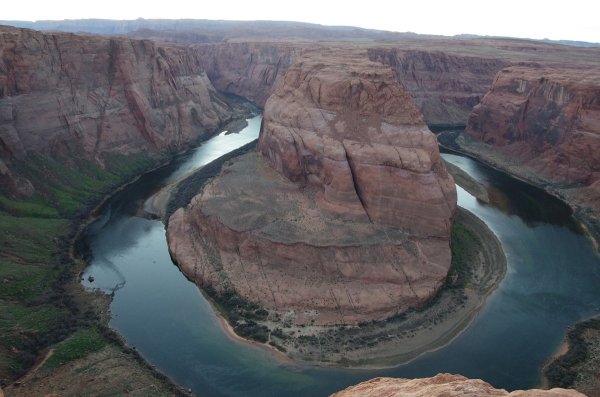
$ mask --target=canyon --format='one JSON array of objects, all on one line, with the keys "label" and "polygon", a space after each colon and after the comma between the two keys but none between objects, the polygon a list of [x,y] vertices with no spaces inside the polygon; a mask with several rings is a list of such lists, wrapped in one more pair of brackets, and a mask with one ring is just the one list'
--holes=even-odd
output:
[{"label": "canyon", "polygon": [[[264,109],[264,122],[257,151],[226,162],[219,176],[208,182],[203,191],[169,220],[168,233],[171,253],[189,279],[215,294],[235,295],[256,314],[284,322],[306,327],[361,323],[385,319],[425,305],[440,291],[450,267],[450,232],[456,204],[454,184],[441,161],[434,136],[428,129],[466,126],[466,133],[456,140],[459,148],[544,188],[569,202],[593,233],[599,233],[600,199],[598,126],[600,122],[598,50],[512,39],[456,39],[324,30],[303,26],[268,35],[269,28],[258,25],[251,29],[229,28],[214,34],[204,32],[120,31],[128,36],[111,37],[0,27],[0,183],[2,216],[20,217],[27,211],[4,200],[56,200],[46,181],[63,178],[60,173],[39,164],[49,158],[70,169],[91,163],[95,172],[122,167],[116,159],[144,155],[158,160],[185,149],[248,114],[235,95],[252,101]],[[484,386],[489,395],[507,395]],[[13,352],[0,348],[0,355],[14,356]],[[447,378],[458,385],[468,380]],[[31,167],[38,168],[33,179]]]}]

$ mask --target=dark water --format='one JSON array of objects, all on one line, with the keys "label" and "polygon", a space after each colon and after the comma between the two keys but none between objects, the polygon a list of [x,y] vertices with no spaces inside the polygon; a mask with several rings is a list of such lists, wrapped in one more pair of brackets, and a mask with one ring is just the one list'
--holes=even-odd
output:
[{"label": "dark water", "polygon": [[459,205],[472,211],[487,223],[503,244],[508,260],[508,273],[500,286],[488,299],[484,308],[465,332],[444,348],[424,355],[406,365],[384,370],[345,370],[305,367],[283,364],[267,351],[231,340],[224,334],[212,310],[195,285],[189,282],[171,262],[166,245],[164,225],[160,222],[136,216],[146,199],[169,179],[238,147],[257,136],[260,122],[258,117],[239,135],[219,136],[201,146],[196,152],[180,159],[170,166],[148,175],[115,196],[105,208],[103,218],[90,227],[86,239],[93,257],[85,275],[95,275],[93,286],[114,293],[111,325],[150,362],[182,386],[192,388],[198,396],[324,396],[355,383],[377,376],[423,377],[442,372],[460,373],[471,378],[482,378],[498,387],[509,389],[528,388],[539,384],[539,368],[560,345],[566,326],[600,311],[600,262],[587,239],[579,232],[566,207],[543,192],[511,179],[469,159],[446,153],[446,158],[492,189],[492,205],[483,205],[459,187]]}]

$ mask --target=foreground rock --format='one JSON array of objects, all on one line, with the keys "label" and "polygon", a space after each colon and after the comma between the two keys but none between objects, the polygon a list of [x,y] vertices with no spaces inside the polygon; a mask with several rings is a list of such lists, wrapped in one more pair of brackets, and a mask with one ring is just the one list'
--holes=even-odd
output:
[{"label": "foreground rock", "polygon": [[490,91],[473,111],[469,119],[466,133],[478,141],[465,143],[464,148],[514,174],[544,187],[565,199],[582,215],[595,219],[600,216],[600,101],[600,69],[586,69],[511,67],[499,72]]},{"label": "foreground rock", "polygon": [[244,299],[267,308],[297,324],[356,324],[362,321],[380,320],[421,305],[434,296],[444,282],[450,263],[450,224],[457,203],[453,181],[441,162],[435,139],[425,125],[420,114],[389,68],[369,61],[365,54],[352,52],[305,56],[289,69],[282,83],[266,104],[258,149],[264,156],[249,155],[235,162],[210,183],[187,207],[176,212],[169,221],[168,238],[172,255],[189,277],[220,295],[233,291]]},{"label": "foreground rock", "polygon": [[377,378],[356,385],[334,394],[330,397],[391,397],[395,396],[428,397],[444,397],[448,396],[459,397],[498,397],[502,396],[527,397],[586,397],[577,391],[557,388],[549,390],[532,389],[532,390],[508,392],[502,389],[496,389],[484,381],[469,379],[463,376],[447,374],[439,374],[431,378],[411,379]]}]

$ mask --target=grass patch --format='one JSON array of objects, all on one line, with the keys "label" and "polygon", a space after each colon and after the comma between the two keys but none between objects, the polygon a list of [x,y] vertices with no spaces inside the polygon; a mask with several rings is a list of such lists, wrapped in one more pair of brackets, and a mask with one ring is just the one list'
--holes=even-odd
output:
[{"label": "grass patch", "polygon": [[33,304],[41,298],[44,292],[50,288],[52,283],[58,275],[59,271],[55,266],[47,266],[25,265],[6,260],[0,258],[0,300],[11,301],[19,301],[29,305]]},{"label": "grass patch", "polygon": [[16,200],[0,194],[0,210],[20,216],[30,217],[57,218],[60,216],[58,212],[55,208],[50,207],[40,194],[34,194],[34,196],[28,199],[22,199]]},{"label": "grass patch", "polygon": [[55,345],[53,354],[46,362],[42,368],[42,370],[50,371],[71,361],[82,358],[93,352],[100,350],[107,345],[106,341],[95,327],[83,329],[77,331],[65,340]]},{"label": "grass patch", "polygon": [[69,221],[62,219],[56,219],[14,216],[4,213],[0,213],[0,248],[1,252],[9,255],[13,255],[28,262],[41,263],[50,263],[53,259],[53,255],[56,251],[56,239],[67,231]]},{"label": "grass patch", "polygon": [[68,286],[73,279],[75,267],[70,257],[70,242],[87,213],[103,196],[125,180],[156,164],[159,159],[143,154],[129,156],[115,155],[105,159],[106,169],[90,161],[75,160],[70,164],[64,164],[43,156],[31,156],[12,171],[27,178],[34,184],[36,192],[31,198],[19,200],[0,192],[0,386],[22,375],[36,360],[41,350],[61,341],[70,341],[65,345],[60,344],[58,359],[64,361],[70,357],[77,357],[98,347],[97,330],[92,329],[96,317],[88,310],[81,310],[81,304]]},{"label": "grass patch", "polygon": [[468,285],[472,272],[470,263],[475,259],[481,243],[477,236],[463,224],[459,222],[453,222],[451,234],[451,250],[452,256],[451,267],[446,280],[447,287],[454,288],[463,288]]}]

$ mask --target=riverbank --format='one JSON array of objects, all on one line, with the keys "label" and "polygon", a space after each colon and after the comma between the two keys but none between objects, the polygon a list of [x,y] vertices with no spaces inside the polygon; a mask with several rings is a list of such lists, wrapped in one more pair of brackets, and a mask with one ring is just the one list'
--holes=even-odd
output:
[{"label": "riverbank", "polygon": [[[79,281],[87,262],[85,250],[80,250],[81,235],[94,220],[113,196],[137,181],[140,177],[165,166],[184,152],[109,158],[110,169],[100,169],[97,165],[85,163],[76,170],[69,170],[52,161],[38,163],[45,167],[45,179],[40,180],[61,200],[54,202],[38,200],[33,203],[16,203],[3,199],[0,208],[0,220],[5,231],[1,258],[17,258],[11,250],[18,253],[18,262],[1,269],[4,285],[0,292],[0,310],[7,315],[0,326],[0,342],[7,337],[9,342],[0,344],[0,383],[9,395],[43,395],[54,392],[77,394],[84,390],[92,394],[114,393],[118,394],[150,387],[149,395],[188,395],[187,391],[176,385],[139,355],[136,350],[127,347],[121,337],[109,327],[111,297],[101,292],[85,290]],[[238,121],[256,113],[253,106],[235,104],[235,108],[228,122],[204,138],[231,126],[237,128],[243,124]],[[37,366],[39,355],[65,345],[65,354],[57,355],[59,362]],[[109,380],[81,373],[81,367],[95,373],[112,374]],[[23,371],[3,372],[3,367],[14,368],[23,363]],[[64,380],[70,377],[85,380],[64,385]],[[36,169],[31,169],[32,180],[37,176]],[[12,334],[19,334],[22,342]],[[9,332],[4,332],[2,327],[8,327]]]},{"label": "riverbank", "polygon": [[[230,292],[225,296],[221,296],[211,289],[204,288],[213,307],[228,323],[222,327],[239,343],[240,338],[255,339],[252,343],[270,349],[274,348],[299,363],[307,363],[312,365],[369,368],[391,367],[408,361],[427,351],[435,350],[447,344],[464,330],[476,315],[488,296],[504,277],[506,270],[506,260],[499,241],[483,222],[467,211],[461,209],[457,214],[453,231],[453,264],[448,283],[434,299],[418,310],[413,310],[385,321],[363,323],[358,326],[320,326],[307,324],[296,325],[257,306],[244,301]],[[182,194],[172,196],[169,213],[187,204],[190,200],[215,173],[201,170],[178,185]],[[227,161],[220,159],[212,164],[217,167]],[[248,330],[239,324],[251,325],[252,331]],[[253,314],[248,319],[243,316]]]},{"label": "riverbank", "polygon": [[558,351],[543,368],[544,386],[553,387],[573,388],[585,394],[589,397],[600,397],[600,380],[597,376],[600,372],[600,316],[577,323],[568,330],[563,343]]},{"label": "riverbank", "polygon": [[541,189],[564,203],[572,210],[574,218],[579,222],[581,228],[589,238],[597,253],[600,253],[600,220],[592,213],[592,209],[578,204],[575,199],[576,194],[571,189],[548,181],[541,178],[534,172],[506,157],[490,146],[471,137],[458,130],[441,132],[438,136],[438,141],[441,147],[451,150],[476,160],[498,171],[509,175],[513,178]]},{"label": "riverbank", "polygon": [[482,184],[478,182],[472,177],[467,173],[457,166],[448,161],[444,161],[445,166],[449,173],[454,177],[455,183],[461,187],[479,200],[489,205],[490,201],[487,189]]}]

